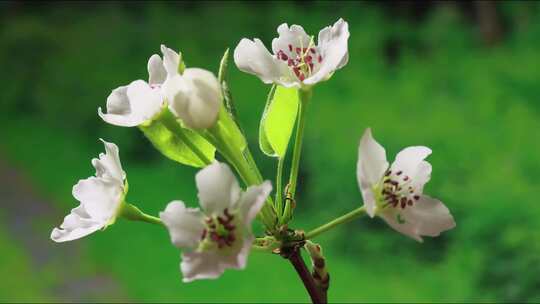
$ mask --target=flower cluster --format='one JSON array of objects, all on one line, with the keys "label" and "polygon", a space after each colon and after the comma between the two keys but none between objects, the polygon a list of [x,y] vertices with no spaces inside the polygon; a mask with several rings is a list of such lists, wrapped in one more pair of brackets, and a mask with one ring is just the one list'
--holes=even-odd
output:
[{"label": "flower cluster", "polygon": [[[263,178],[246,143],[246,138],[238,122],[225,76],[227,52],[222,61],[218,77],[206,69],[186,67],[181,54],[161,45],[162,56],[155,54],[148,59],[148,81],[139,79],[113,90],[106,100],[106,113],[98,107],[98,114],[107,123],[118,126],[138,127],[164,155],[183,164],[202,168],[195,176],[200,208],[193,208],[178,200],[170,202],[157,217],[149,216],[127,201],[128,183],[120,162],[118,146],[104,141],[105,152],[91,162],[96,171],[94,176],[79,181],[73,188],[73,195],[80,203],[51,234],[51,240],[58,242],[71,241],[105,228],[121,218],[163,225],[169,232],[172,244],[182,251],[180,267],[184,282],[218,277],[227,269],[242,269],[246,267],[248,254],[252,248],[283,255],[293,263],[304,283],[315,282],[320,285],[307,288],[314,302],[320,302],[328,287],[329,281],[320,246],[309,241],[322,232],[365,214],[372,218],[378,216],[400,233],[419,241],[425,236],[434,237],[456,225],[448,209],[442,202],[423,193],[424,186],[431,178],[432,166],[424,159],[433,152],[425,146],[408,147],[399,152],[391,166],[387,160],[384,148],[374,139],[368,127],[360,140],[357,167],[357,179],[364,204],[347,214],[309,232],[290,229],[293,210],[296,204],[295,193],[306,107],[312,95],[313,86],[328,79],[348,62],[348,23],[341,19],[319,32],[317,42],[298,25],[281,24],[277,29],[279,36],[272,41],[272,54],[259,39],[242,39],[234,51],[234,61],[240,70],[258,76],[264,83],[273,84],[261,125],[260,142],[262,148],[278,138],[280,145],[275,197],[271,197],[272,183]],[[297,126],[289,184],[284,188],[281,180],[287,146],[296,120]],[[304,246],[313,259],[314,275],[302,273],[302,259],[297,252]],[[256,238],[252,231],[252,223],[256,218],[264,225],[265,235]],[[224,163],[214,160],[214,151],[220,152]],[[264,124],[270,115],[272,123]],[[289,122],[281,124],[280,118]],[[238,181],[233,168],[243,184]]]}]

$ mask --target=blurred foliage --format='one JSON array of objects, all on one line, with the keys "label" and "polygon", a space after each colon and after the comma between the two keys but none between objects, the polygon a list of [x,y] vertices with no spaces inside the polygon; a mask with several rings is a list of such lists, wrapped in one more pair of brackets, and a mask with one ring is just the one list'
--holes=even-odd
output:
[{"label": "blurred foliage", "polygon": [[[332,280],[330,301],[540,301],[540,206],[536,195],[540,185],[540,141],[536,133],[540,128],[540,60],[540,4],[532,2],[506,2],[497,4],[504,30],[502,42],[492,48],[485,47],[473,17],[461,6],[451,2],[436,3],[420,21],[390,13],[384,5],[347,2],[272,2],[252,4],[228,2],[168,3],[84,3],[24,4],[1,2],[0,7],[0,83],[1,148],[16,167],[30,176],[38,192],[55,206],[56,216],[45,219],[37,232],[43,239],[75,203],[69,191],[77,179],[92,175],[90,159],[102,150],[98,137],[118,143],[130,183],[129,200],[156,215],[170,199],[180,199],[195,205],[194,169],[178,165],[160,156],[138,130],[108,126],[97,117],[97,106],[103,106],[110,90],[136,79],[146,79],[146,60],[164,43],[183,52],[188,66],[204,67],[216,73],[224,48],[234,47],[242,37],[260,37],[268,46],[281,22],[302,24],[310,34],[342,17],[350,23],[350,63],[327,82],[316,87],[308,116],[295,228],[309,229],[362,204],[355,177],[358,139],[367,126],[373,127],[375,137],[386,147],[390,159],[406,145],[427,145],[435,151],[429,159],[435,170],[425,191],[445,202],[456,218],[457,228],[420,245],[396,233],[379,220],[362,219],[319,237],[329,261]],[[70,244],[48,244],[66,249],[83,244],[84,256],[80,260],[85,272],[108,273],[116,280],[128,299],[151,301],[307,301],[306,294],[291,267],[277,257],[253,254],[246,272],[228,271],[221,280],[181,284],[178,268],[179,254],[161,228],[121,221],[106,231]],[[20,244],[0,227],[0,272],[14,275],[1,277],[0,300],[69,298],[50,291],[58,287],[58,280],[19,280],[19,276],[32,277],[33,262]],[[269,88],[254,77],[240,72],[231,63],[230,86],[252,149],[257,150],[258,133],[257,128]],[[267,177],[273,177],[276,162],[257,151],[256,157]],[[53,266],[33,270],[39,279],[59,275]]]}]

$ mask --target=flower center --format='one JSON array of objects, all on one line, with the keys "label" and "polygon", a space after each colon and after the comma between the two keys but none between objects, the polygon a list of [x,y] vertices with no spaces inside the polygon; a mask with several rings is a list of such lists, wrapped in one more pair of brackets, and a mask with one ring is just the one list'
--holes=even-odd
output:
[{"label": "flower center", "polygon": [[286,50],[281,49],[275,54],[276,58],[286,62],[289,67],[300,81],[302,81],[316,72],[319,68],[323,60],[322,56],[314,44],[312,36],[308,46],[303,46],[301,38],[297,45],[289,44]]},{"label": "flower center", "polygon": [[412,179],[408,176],[403,174],[403,171],[392,172],[391,170],[387,170],[383,179],[381,192],[384,203],[383,208],[389,206],[396,208],[400,207],[404,210],[407,206],[411,206],[420,199],[419,191],[413,186]]},{"label": "flower center", "polygon": [[235,224],[235,216],[229,212],[227,208],[223,210],[223,214],[218,216],[208,217],[205,220],[206,227],[203,231],[201,237],[201,241],[207,245],[212,247],[217,246],[218,249],[224,249],[232,247],[235,245],[236,237],[235,231],[237,227]]}]

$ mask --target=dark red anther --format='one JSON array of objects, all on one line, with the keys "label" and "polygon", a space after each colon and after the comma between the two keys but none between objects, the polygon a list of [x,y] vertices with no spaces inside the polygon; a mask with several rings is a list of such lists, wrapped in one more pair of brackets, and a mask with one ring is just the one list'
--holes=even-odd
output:
[{"label": "dark red anther", "polygon": [[420,198],[420,196],[419,195],[415,195],[413,198],[418,201]]},{"label": "dark red anther", "polygon": [[305,57],[306,62],[311,62],[312,60],[312,56],[309,56],[309,55]]},{"label": "dark red anther", "polygon": [[410,177],[406,176],[402,179],[405,181],[409,180],[409,178]]},{"label": "dark red anther", "polygon": [[303,81],[305,78],[304,74],[300,74],[299,79],[301,80],[299,81]]},{"label": "dark red anther", "polygon": [[304,53],[306,53],[307,52],[307,48],[303,48],[302,51]]},{"label": "dark red anther", "polygon": [[294,63],[292,59],[288,59],[288,66],[293,66]]},{"label": "dark red anther", "polygon": [[288,46],[290,52],[292,52],[293,51],[293,47],[290,43]]},{"label": "dark red anther", "polygon": [[315,49],[314,48],[310,48],[310,52],[314,54],[316,53]]},{"label": "dark red anther", "polygon": [[225,208],[224,210],[224,214],[227,218],[229,221],[233,219],[233,215],[229,213],[229,212],[228,208]]},{"label": "dark red anther", "polygon": [[321,63],[322,61],[322,57],[320,54],[318,57],[318,62]]},{"label": "dark red anther", "polygon": [[309,62],[309,66],[312,71],[314,67],[313,63]]},{"label": "dark red anther", "polygon": [[206,238],[207,234],[207,230],[205,229],[204,228],[201,236],[201,240],[204,240]]},{"label": "dark red anther", "polygon": [[301,50],[298,46],[297,48],[296,46],[295,51],[297,54],[300,54]]},{"label": "dark red anther", "polygon": [[411,206],[413,205],[413,201],[409,199],[407,202],[408,205]]},{"label": "dark red anther", "polygon": [[385,174],[385,176],[389,176],[391,174],[391,170],[387,170]]},{"label": "dark red anther", "polygon": [[402,174],[404,172],[400,171],[399,171],[395,174],[398,176]]}]

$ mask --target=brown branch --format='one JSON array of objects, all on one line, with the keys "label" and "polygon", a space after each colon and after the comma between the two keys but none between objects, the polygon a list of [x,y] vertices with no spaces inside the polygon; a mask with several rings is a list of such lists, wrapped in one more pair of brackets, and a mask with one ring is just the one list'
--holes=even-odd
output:
[{"label": "brown branch", "polygon": [[301,255],[300,248],[294,246],[291,251],[287,255],[288,260],[291,262],[302,281],[307,291],[311,298],[312,303],[317,304],[327,304],[326,293],[321,293],[305,263]]}]

